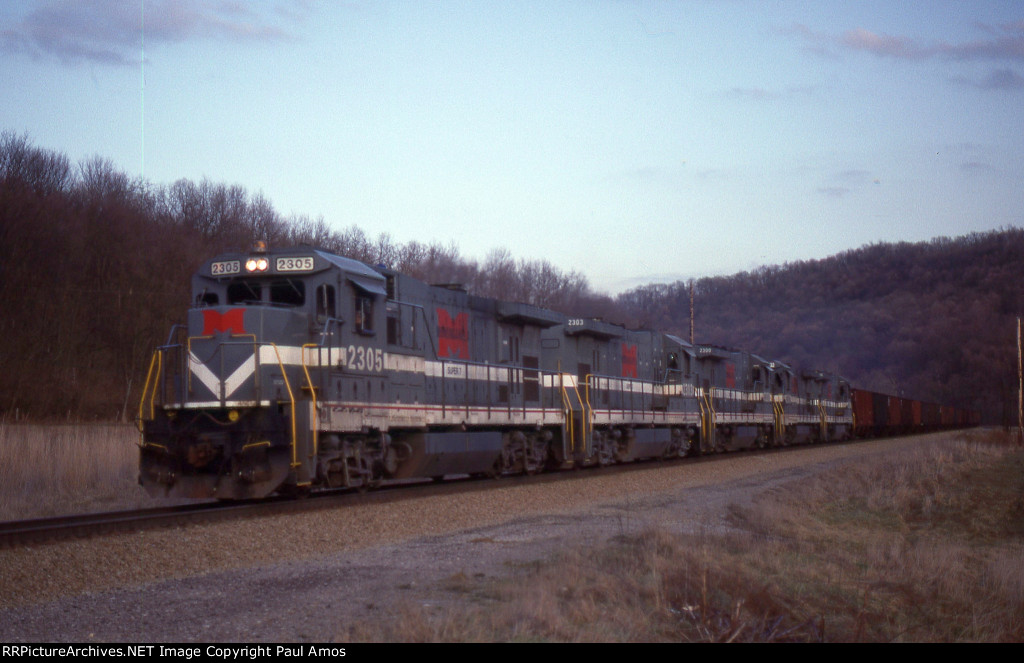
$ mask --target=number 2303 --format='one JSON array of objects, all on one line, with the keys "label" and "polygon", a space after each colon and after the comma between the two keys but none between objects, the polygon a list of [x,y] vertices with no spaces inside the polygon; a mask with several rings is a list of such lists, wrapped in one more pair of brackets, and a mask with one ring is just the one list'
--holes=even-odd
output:
[{"label": "number 2303", "polygon": [[383,350],[362,346],[357,346],[351,345],[345,350],[344,363],[345,367],[352,370],[371,371],[375,371],[379,372],[383,370]]}]

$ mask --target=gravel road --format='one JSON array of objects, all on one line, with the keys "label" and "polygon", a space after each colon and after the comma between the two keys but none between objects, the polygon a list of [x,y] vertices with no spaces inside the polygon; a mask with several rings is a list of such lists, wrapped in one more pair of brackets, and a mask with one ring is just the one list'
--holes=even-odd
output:
[{"label": "gravel road", "polygon": [[671,467],[646,466],[634,472],[373,505],[354,505],[302,514],[161,530],[0,551],[0,642],[64,642],[331,641],[354,619],[388,618],[400,603],[440,604],[457,597],[444,587],[452,577],[483,579],[508,576],[517,564],[542,561],[563,548],[601,543],[620,534],[637,533],[651,526],[682,532],[724,527],[728,506],[748,503],[760,493],[863,456],[933,441],[937,436],[918,437],[795,450],[763,456],[741,454]]}]

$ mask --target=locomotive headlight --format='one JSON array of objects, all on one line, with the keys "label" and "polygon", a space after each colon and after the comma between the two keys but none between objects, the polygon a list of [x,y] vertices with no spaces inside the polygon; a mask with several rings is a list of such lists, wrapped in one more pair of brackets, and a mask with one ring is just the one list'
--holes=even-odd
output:
[{"label": "locomotive headlight", "polygon": [[229,421],[234,422],[238,421],[239,417],[239,412],[236,410],[230,410],[227,414]]},{"label": "locomotive headlight", "polygon": [[264,257],[251,257],[246,261],[245,265],[247,272],[266,271],[270,265],[268,259]]}]

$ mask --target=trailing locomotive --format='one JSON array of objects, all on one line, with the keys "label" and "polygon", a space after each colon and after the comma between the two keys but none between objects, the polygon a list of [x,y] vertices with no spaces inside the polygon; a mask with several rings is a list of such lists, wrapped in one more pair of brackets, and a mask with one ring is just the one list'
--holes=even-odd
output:
[{"label": "trailing locomotive", "polygon": [[221,255],[205,262],[192,279],[193,300],[186,324],[173,328],[169,340],[153,354],[140,405],[140,482],[151,495],[237,499],[338,487],[371,487],[383,480],[461,474],[493,476],[757,447],[848,439],[855,434],[854,393],[846,379],[821,371],[802,371],[746,352],[687,342],[671,334],[631,330],[594,319],[571,317],[529,305],[474,296],[455,286],[432,286],[389,269],[378,269],[307,246],[270,251],[258,244],[252,252]]}]

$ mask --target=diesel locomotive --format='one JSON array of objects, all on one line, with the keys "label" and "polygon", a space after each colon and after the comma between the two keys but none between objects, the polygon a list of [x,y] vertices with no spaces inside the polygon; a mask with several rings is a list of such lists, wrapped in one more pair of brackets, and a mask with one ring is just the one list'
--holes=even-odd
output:
[{"label": "diesel locomotive", "polygon": [[802,370],[746,352],[708,345],[693,345],[672,334],[626,328],[596,319],[569,316],[526,304],[474,296],[456,285],[431,285],[384,267],[376,268],[308,246],[271,250],[259,243],[252,251],[220,255],[205,262],[192,278],[192,301],[185,324],[174,326],[167,341],[152,356],[139,409],[141,483],[152,496],[239,499],[302,493],[319,488],[367,488],[387,479],[442,478],[449,474],[491,476],[686,456],[727,450],[848,439],[856,433],[851,384],[833,373]]}]

